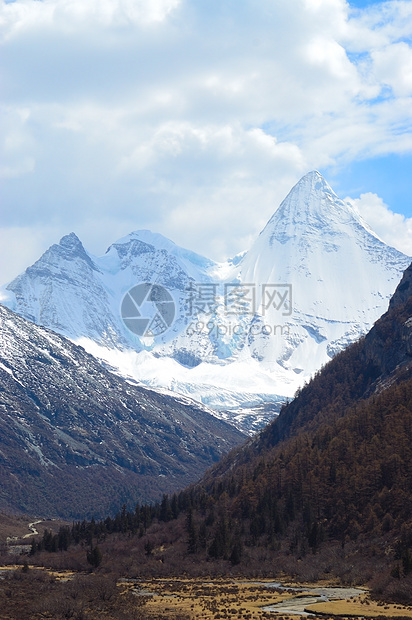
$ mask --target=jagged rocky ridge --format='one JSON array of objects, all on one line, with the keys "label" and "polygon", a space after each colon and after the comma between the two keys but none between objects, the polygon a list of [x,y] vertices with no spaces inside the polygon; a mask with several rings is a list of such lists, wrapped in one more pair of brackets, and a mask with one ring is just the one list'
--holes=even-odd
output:
[{"label": "jagged rocky ridge", "polygon": [[148,502],[158,499],[162,493],[178,489],[195,480],[211,465],[244,437],[239,431],[212,416],[206,408],[186,398],[176,398],[131,384],[106,370],[89,354],[65,338],[49,330],[32,324],[0,304],[0,510],[69,518],[107,515],[123,503]]},{"label": "jagged rocky ridge", "polygon": [[[338,352],[367,332],[387,308],[389,299],[411,259],[384,243],[371,231],[351,205],[340,200],[318,172],[311,172],[301,179],[282,203],[248,252],[224,264],[219,264],[177,246],[162,236],[145,231],[134,232],[112,245],[103,257],[95,257],[86,252],[78,238],[71,233],[49,249],[33,266],[7,286],[5,304],[28,319],[58,331],[83,345],[90,352],[123,374],[153,386],[159,386],[189,395],[213,407],[219,415],[248,430],[253,430],[270,419],[287,397],[291,397],[317,370]],[[129,289],[142,282],[155,282],[166,288],[175,300],[175,318],[169,328],[150,337],[140,337],[128,330],[120,316],[122,299]],[[236,284],[244,299],[232,294]],[[265,413],[265,403],[271,403],[269,412]],[[201,285],[203,297],[196,296]]]}]

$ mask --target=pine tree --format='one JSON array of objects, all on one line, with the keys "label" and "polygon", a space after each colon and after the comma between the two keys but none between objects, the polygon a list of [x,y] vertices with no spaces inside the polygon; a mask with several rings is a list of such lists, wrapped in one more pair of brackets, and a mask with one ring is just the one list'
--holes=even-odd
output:
[{"label": "pine tree", "polygon": [[93,568],[97,568],[101,563],[102,559],[102,554],[98,546],[97,546],[88,551],[87,552],[87,559],[88,563],[92,565]]},{"label": "pine tree", "polygon": [[230,558],[229,558],[232,564],[232,565],[236,565],[240,563],[241,561],[243,549],[242,543],[240,537],[241,536],[236,536],[233,546]]},{"label": "pine tree", "polygon": [[198,535],[196,526],[194,521],[192,508],[190,508],[187,513],[186,520],[186,530],[188,534],[188,538],[187,547],[189,553],[196,553],[198,546]]},{"label": "pine tree", "polygon": [[31,556],[33,556],[38,550],[38,544],[34,538],[32,539],[31,548],[29,554]]}]

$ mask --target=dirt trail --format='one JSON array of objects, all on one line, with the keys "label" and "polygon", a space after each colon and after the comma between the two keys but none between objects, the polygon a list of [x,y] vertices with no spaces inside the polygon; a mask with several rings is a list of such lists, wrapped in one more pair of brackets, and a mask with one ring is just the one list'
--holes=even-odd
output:
[{"label": "dirt trail", "polygon": [[31,537],[34,535],[38,535],[39,533],[35,526],[40,523],[42,522],[41,518],[40,520],[37,520],[28,524],[28,528],[32,531],[31,532],[23,536],[23,539],[26,539]]}]

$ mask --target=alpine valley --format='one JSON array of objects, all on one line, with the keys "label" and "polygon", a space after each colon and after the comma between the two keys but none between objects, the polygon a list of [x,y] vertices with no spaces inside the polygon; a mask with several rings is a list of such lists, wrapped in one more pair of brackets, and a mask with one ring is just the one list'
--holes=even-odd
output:
[{"label": "alpine valley", "polygon": [[[412,619],[412,264],[405,272],[386,312],[366,335],[335,356],[264,429],[227,454],[196,483],[154,504],[121,509],[115,516],[61,526],[55,534],[48,530],[33,539],[28,558],[31,566],[16,569],[0,588],[0,617],[9,620],[30,620],[74,618],[92,620],[269,620],[274,617],[290,620],[302,615],[315,620],[355,618]],[[8,564],[25,560],[9,556]]]},{"label": "alpine valley", "polygon": [[[390,298],[410,262],[410,258],[381,241],[362,219],[352,205],[339,199],[321,175],[317,171],[309,173],[300,180],[281,204],[249,250],[224,263],[217,263],[176,245],[161,235],[145,231],[134,232],[111,245],[103,257],[89,254],[73,232],[47,250],[41,258],[2,290],[2,302],[16,313],[37,324],[59,332],[84,348],[117,373],[146,385],[179,393],[200,401],[213,409],[216,415],[249,432],[263,426],[305,382],[337,353],[369,331],[374,323],[387,309]],[[127,292],[140,283],[167,289],[169,314],[160,312],[155,297],[142,299],[135,308],[148,328],[140,335],[123,320]]]}]

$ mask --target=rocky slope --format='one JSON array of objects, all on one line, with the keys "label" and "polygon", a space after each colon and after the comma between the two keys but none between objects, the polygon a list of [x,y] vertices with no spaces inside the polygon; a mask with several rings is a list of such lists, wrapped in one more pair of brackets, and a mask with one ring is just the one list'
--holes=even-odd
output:
[{"label": "rocky slope", "polygon": [[179,399],[131,384],[107,371],[89,354],[60,335],[31,323],[0,305],[0,509],[10,511],[69,518],[108,514],[124,502],[130,505],[137,501],[151,501],[196,479],[214,462],[243,438],[242,434],[209,413],[206,408],[188,399]]}]

